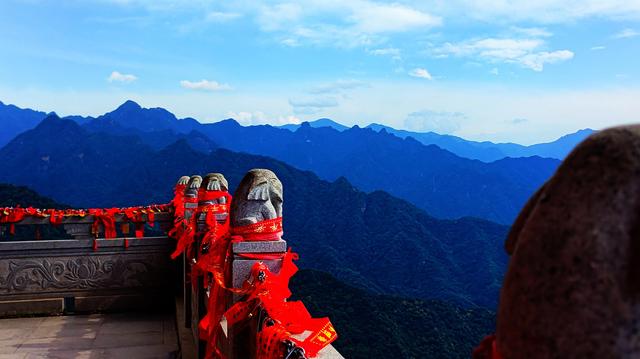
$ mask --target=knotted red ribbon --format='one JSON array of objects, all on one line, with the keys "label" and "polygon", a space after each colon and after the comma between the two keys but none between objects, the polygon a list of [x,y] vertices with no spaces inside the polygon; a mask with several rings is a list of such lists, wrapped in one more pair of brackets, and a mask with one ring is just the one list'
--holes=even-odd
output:
[{"label": "knotted red ribbon", "polygon": [[[174,219],[174,229],[168,234],[178,235],[178,237],[173,237],[178,239],[175,251],[171,254],[171,258],[174,259],[181,255],[184,251],[189,249],[194,241],[197,225],[197,216],[196,214],[198,199],[197,197],[184,197],[183,199],[184,205],[182,221],[176,223]],[[188,205],[192,206],[188,211],[187,208]]]},{"label": "knotted red ribbon", "polygon": [[169,231],[168,235],[174,238],[179,239],[182,235],[184,228],[183,224],[185,207],[184,204],[184,192],[187,186],[183,184],[177,184],[174,189],[174,197],[169,205],[173,210],[174,221],[172,229]]},{"label": "knotted red ribbon", "polygon": [[[260,308],[265,311],[268,318],[262,325],[257,337],[257,359],[263,359],[282,358],[284,351],[284,341],[289,341],[303,349],[307,357],[314,357],[322,349],[338,338],[337,334],[328,318],[312,318],[303,303],[299,301],[287,302],[291,294],[288,286],[290,278],[297,272],[297,266],[292,262],[299,257],[290,250],[282,258],[282,267],[277,275],[272,273],[264,263],[258,262],[254,264],[250,277],[245,283],[244,288],[248,293],[247,297],[242,301],[235,304],[224,314],[229,327],[248,318],[249,314],[254,312]],[[312,332],[303,341],[292,337],[296,334],[301,334],[307,331]]]},{"label": "knotted red ribbon", "polygon": [[[232,198],[226,191],[209,191],[200,189],[198,195],[198,208],[194,216],[200,219],[204,213],[204,224],[203,233],[199,233],[202,237],[196,265],[192,267],[192,284],[197,286],[197,276],[204,275],[206,279],[210,275],[213,280],[210,282],[204,281],[204,286],[211,285],[206,315],[199,321],[199,332],[200,338],[208,343],[207,350],[207,357],[223,357],[216,345],[220,327],[213,324],[219,322],[227,306],[227,292],[240,292],[228,287],[225,278],[229,278],[230,274],[228,263],[230,256],[230,234],[229,205]],[[218,222],[218,215],[226,215],[222,223]],[[215,201],[225,197],[225,203],[211,203]],[[196,228],[197,221],[192,228]]]},{"label": "knotted red ribbon", "polygon": [[282,217],[277,217],[277,218],[266,220],[243,226],[233,227],[231,230],[233,235],[240,238],[237,240],[254,241],[272,241],[281,239],[283,231]]}]

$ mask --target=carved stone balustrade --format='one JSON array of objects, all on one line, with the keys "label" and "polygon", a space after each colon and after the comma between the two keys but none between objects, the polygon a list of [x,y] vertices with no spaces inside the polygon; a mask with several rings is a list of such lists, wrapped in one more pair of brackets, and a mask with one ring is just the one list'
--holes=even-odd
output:
[{"label": "carved stone balustrade", "polygon": [[[24,314],[50,314],[80,311],[114,310],[148,308],[173,299],[166,295],[172,291],[171,275],[173,267],[169,255],[175,245],[175,241],[163,235],[138,238],[131,236],[109,239],[99,238],[95,241],[98,247],[94,249],[94,242],[91,232],[92,216],[64,218],[61,225],[74,239],[50,239],[14,240],[8,239],[0,240],[0,316]],[[170,225],[172,218],[169,213],[156,213],[154,230],[162,234],[162,229]],[[15,226],[49,225],[48,218],[27,218]],[[129,222],[122,216],[116,215],[116,223]]]}]

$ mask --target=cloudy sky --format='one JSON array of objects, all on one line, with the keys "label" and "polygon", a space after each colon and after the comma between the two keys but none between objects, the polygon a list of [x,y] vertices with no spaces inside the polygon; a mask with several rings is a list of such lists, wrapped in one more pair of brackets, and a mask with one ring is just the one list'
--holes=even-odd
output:
[{"label": "cloudy sky", "polygon": [[0,4],[0,101],[62,114],[97,115],[108,111],[130,98],[147,107],[163,106],[181,117],[192,116],[205,123],[232,117],[245,124],[283,124],[328,117],[347,125],[364,125],[375,122],[415,131],[436,131],[473,139],[530,143],[545,141],[582,128],[598,128],[640,120],[640,0],[486,0],[371,1],[367,0],[235,1],[207,0],[3,0]]}]

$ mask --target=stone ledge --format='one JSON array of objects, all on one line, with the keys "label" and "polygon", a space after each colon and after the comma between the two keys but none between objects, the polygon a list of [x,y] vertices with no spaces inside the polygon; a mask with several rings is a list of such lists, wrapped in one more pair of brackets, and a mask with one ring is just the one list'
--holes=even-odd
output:
[{"label": "stone ledge", "polygon": [[275,241],[251,241],[233,242],[232,247],[233,253],[284,253],[287,249],[287,243],[283,239]]},{"label": "stone ledge", "polygon": [[0,301],[0,317],[39,315],[48,314],[57,314],[62,313],[64,309],[63,298],[49,298],[45,299],[17,300]]}]

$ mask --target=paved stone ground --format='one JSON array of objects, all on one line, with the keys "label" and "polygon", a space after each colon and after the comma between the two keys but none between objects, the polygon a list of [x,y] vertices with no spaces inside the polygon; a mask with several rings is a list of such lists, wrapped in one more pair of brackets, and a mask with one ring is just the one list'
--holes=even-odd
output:
[{"label": "paved stone ground", "polygon": [[121,314],[104,314],[4,319],[0,319],[0,359],[11,358],[117,358],[176,358],[178,351],[177,336],[175,326],[175,318],[170,314],[152,314],[125,313]]}]

